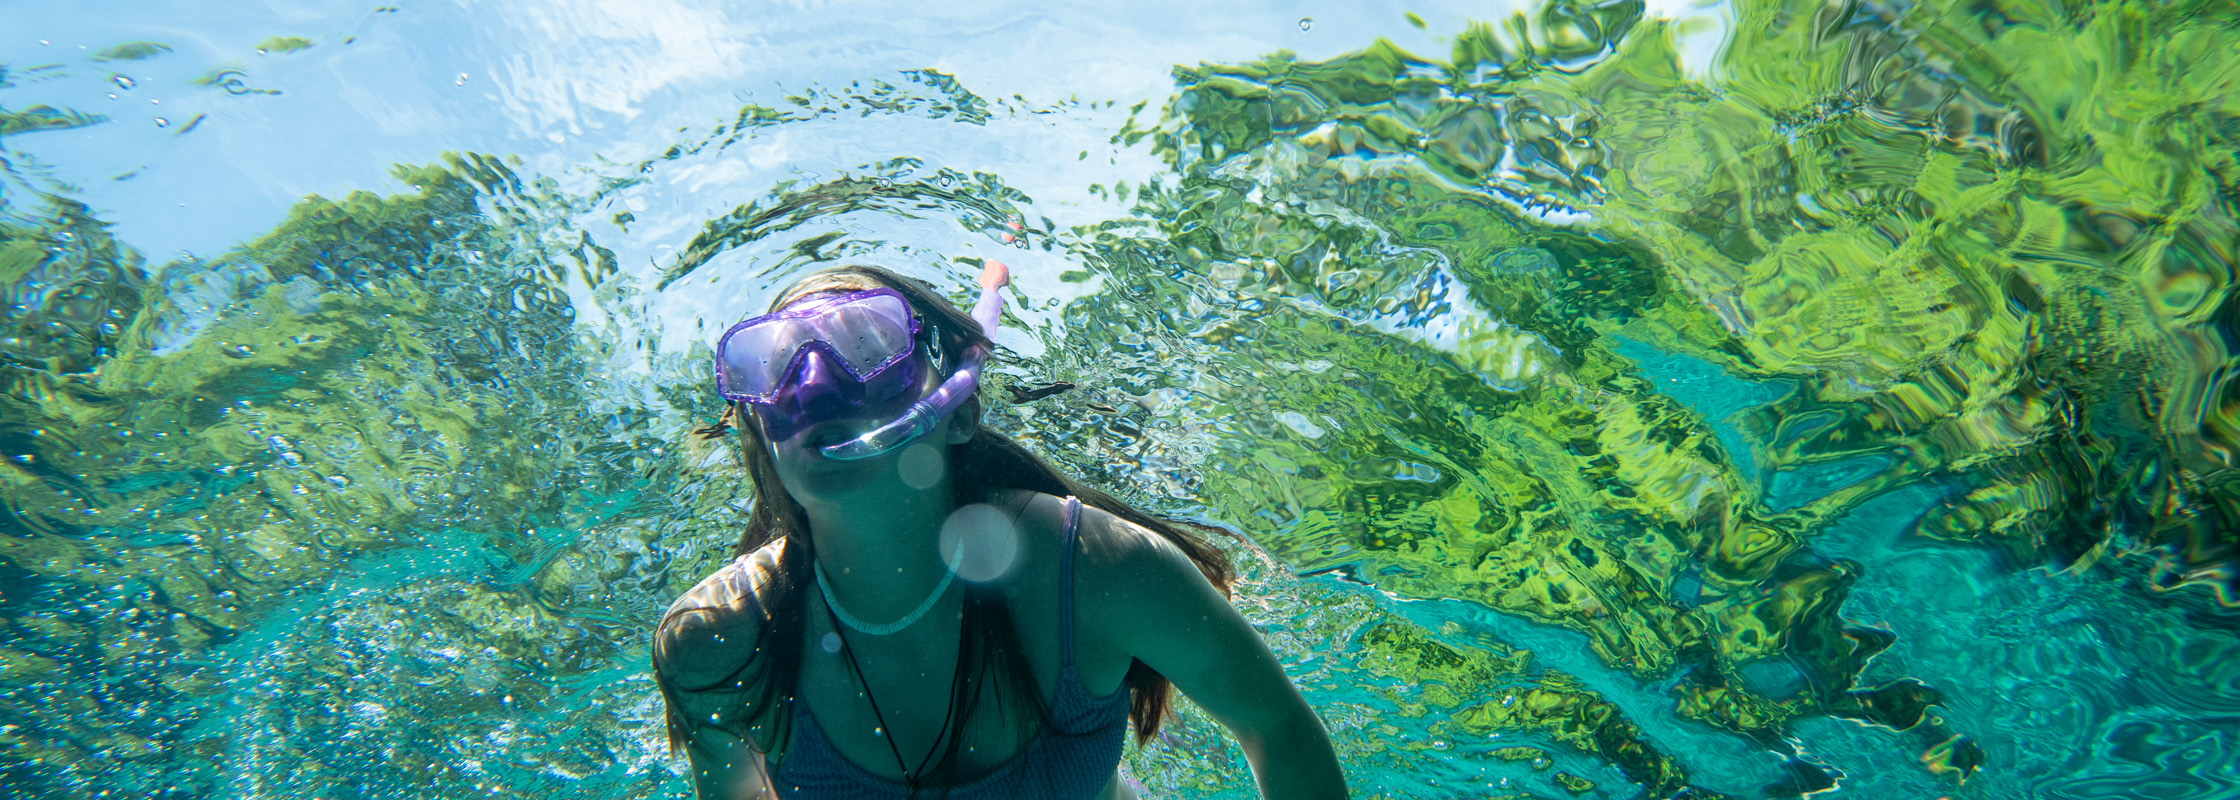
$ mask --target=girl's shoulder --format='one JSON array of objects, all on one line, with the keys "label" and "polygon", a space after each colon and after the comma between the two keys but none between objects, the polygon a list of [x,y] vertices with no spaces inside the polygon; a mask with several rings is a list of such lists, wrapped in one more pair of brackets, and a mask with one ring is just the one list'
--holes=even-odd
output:
[{"label": "girl's shoulder", "polygon": [[[1083,502],[1076,525],[1075,550],[1076,571],[1143,566],[1145,562],[1170,563],[1188,560],[1181,551],[1159,534],[1103,509]],[[1023,489],[1008,489],[992,494],[990,503],[1009,512],[1021,533],[1033,540],[1060,542],[1064,531],[1066,498]]]},{"label": "girl's shoulder", "polygon": [[1090,580],[1130,578],[1146,572],[1155,573],[1165,572],[1167,567],[1188,563],[1188,557],[1163,535],[1106,510],[1084,505],[1081,515],[1076,556],[1078,573],[1094,573]]},{"label": "girl's shoulder", "polygon": [[[1017,536],[1019,565],[1031,568],[1024,573],[1033,574],[1048,570],[1054,572],[1059,543],[1064,539],[1066,498],[1026,489],[1001,489],[989,494],[983,502],[1001,511],[1007,517]],[[1095,510],[1085,504],[1082,509],[1085,530],[1087,517]]]},{"label": "girl's shoulder", "polygon": [[745,657],[751,654],[769,620],[769,608],[773,605],[779,554],[784,546],[782,540],[737,557],[699,582],[672,603],[657,628],[654,638],[655,664],[658,677],[665,678],[724,675],[736,670]]}]

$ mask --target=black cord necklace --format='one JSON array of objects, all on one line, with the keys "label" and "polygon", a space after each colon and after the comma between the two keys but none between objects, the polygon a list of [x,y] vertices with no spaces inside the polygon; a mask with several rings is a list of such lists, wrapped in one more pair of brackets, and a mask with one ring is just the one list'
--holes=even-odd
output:
[{"label": "black cord necklace", "polygon": [[879,736],[886,741],[912,797],[921,787],[925,768],[942,749],[942,742],[950,736],[956,717],[957,684],[963,680],[965,648],[962,619],[959,628],[957,662],[953,668],[943,724],[925,755],[914,769],[909,766],[900,752],[895,729],[887,722],[857,661],[838,619],[827,604],[828,617],[832,622],[833,635],[839,639],[840,647],[879,724]]}]

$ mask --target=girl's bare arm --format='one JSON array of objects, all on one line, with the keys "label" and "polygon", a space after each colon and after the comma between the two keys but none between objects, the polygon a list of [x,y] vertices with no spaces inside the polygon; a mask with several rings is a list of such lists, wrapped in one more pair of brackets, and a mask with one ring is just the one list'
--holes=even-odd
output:
[{"label": "girl's bare arm", "polygon": [[1180,550],[1152,532],[1102,513],[1095,515],[1104,528],[1092,569],[1077,571],[1077,599],[1099,629],[1095,634],[1161,673],[1233,734],[1246,754],[1263,798],[1347,798],[1345,781],[1325,729],[1258,633]]}]

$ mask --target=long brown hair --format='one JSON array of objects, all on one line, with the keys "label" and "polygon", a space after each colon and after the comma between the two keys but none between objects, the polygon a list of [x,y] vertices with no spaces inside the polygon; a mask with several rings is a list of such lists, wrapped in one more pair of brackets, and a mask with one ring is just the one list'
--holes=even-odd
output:
[{"label": "long brown hair", "polygon": [[[770,599],[758,644],[732,674],[705,687],[674,687],[660,680],[667,708],[668,739],[672,755],[687,744],[694,721],[685,719],[676,692],[742,687],[741,715],[723,714],[757,750],[767,753],[788,737],[792,696],[798,680],[813,552],[806,513],[782,486],[768,443],[745,409],[734,403],[719,422],[699,432],[710,439],[736,429],[741,459],[750,484],[752,510],[733,555],[745,555],[782,540],[776,568],[762,596]],[[1069,477],[1011,439],[981,423],[972,439],[950,449],[952,483],[959,503],[977,502],[999,489],[1024,490],[1073,497],[1160,535],[1188,555],[1208,581],[1228,596],[1234,576],[1228,558],[1193,529],[1215,532],[1219,529],[1154,516]],[[809,294],[888,287],[901,292],[941,338],[942,352],[961,353],[973,345],[994,346],[971,317],[923,282],[873,266],[844,266],[812,274],[782,292],[772,306],[773,311]],[[1022,699],[1045,724],[1047,715],[1024,661],[1015,627],[1002,603],[967,592],[965,648],[969,665],[992,665],[1009,699]],[[1129,717],[1139,745],[1155,735],[1170,707],[1172,686],[1164,676],[1137,660],[1123,679],[1131,694]],[[655,647],[655,674],[661,674],[662,648]],[[972,706],[959,695],[961,721]],[[961,736],[950,739],[952,753]]]}]

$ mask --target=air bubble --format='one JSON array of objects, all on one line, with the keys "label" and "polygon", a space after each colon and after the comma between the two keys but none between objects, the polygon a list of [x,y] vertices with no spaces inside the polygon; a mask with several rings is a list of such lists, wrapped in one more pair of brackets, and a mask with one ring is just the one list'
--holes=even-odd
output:
[{"label": "air bubble", "polygon": [[1310,17],[1303,17],[1298,21],[1298,26],[1301,31],[1310,31],[1313,25],[1314,20]]}]

